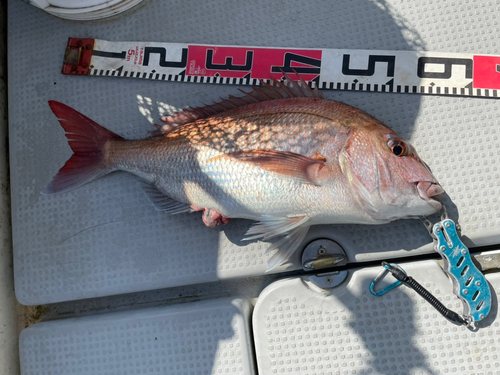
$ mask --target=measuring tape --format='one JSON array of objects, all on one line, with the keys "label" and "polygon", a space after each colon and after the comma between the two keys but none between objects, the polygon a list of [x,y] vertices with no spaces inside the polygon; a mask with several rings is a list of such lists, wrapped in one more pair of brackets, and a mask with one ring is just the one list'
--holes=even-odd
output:
[{"label": "measuring tape", "polygon": [[500,56],[458,53],[337,49],[310,49],[224,46],[193,44],[144,42],[113,42],[95,39],[69,38],[62,70],[62,74],[137,78],[167,81],[245,85],[258,85],[261,79],[267,82],[272,78],[282,80],[284,71],[296,79],[296,74],[320,89],[346,90],[372,92],[389,92],[500,98]]}]

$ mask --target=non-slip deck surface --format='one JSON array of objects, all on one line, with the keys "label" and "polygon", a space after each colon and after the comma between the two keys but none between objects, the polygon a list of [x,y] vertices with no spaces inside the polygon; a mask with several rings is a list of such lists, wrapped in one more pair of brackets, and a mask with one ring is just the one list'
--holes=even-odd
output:
[{"label": "non-slip deck surface", "polygon": [[[253,315],[253,328],[258,368],[260,374],[315,375],[338,374],[383,374],[387,375],[418,374],[497,374],[500,363],[500,324],[498,316],[498,299],[500,288],[500,278],[498,273],[487,275],[487,279],[492,287],[493,301],[491,313],[478,325],[477,331],[453,324],[441,316],[437,310],[412,290],[404,286],[391,291],[380,297],[371,296],[369,286],[382,267],[360,269],[354,272],[348,282],[327,292],[316,287],[305,279],[296,278],[276,282],[264,290],[260,296]],[[462,315],[462,302],[453,294],[451,282],[435,261],[424,261],[401,265],[409,275],[419,282],[446,306]]]},{"label": "non-slip deck surface", "polygon": [[[62,130],[47,103],[48,99],[62,101],[119,134],[129,138],[144,137],[163,112],[216,100],[221,96],[237,93],[237,87],[180,83],[151,82],[147,80],[64,76],[60,73],[67,37],[86,37],[122,41],[136,40],[239,45],[376,49],[395,50],[426,49],[431,51],[470,52],[500,54],[500,27],[497,18],[498,4],[486,0],[475,2],[440,0],[418,1],[281,2],[253,1],[237,4],[230,1],[146,1],[136,9],[114,19],[89,23],[63,21],[21,1],[10,0],[8,26],[10,151],[12,207],[16,293],[20,302],[32,305],[154,289],[264,273],[269,256],[263,253],[268,244],[240,241],[251,222],[236,219],[227,226],[209,229],[202,224],[199,213],[170,217],[153,209],[133,176],[119,172],[70,192],[53,196],[39,194],[71,154]],[[348,93],[329,91],[324,96],[357,106],[382,120],[412,142],[449,194],[448,204],[453,218],[458,218],[469,245],[498,243],[500,218],[500,147],[499,136],[500,100],[452,97],[431,97],[403,94]],[[430,251],[430,238],[420,222],[412,220],[377,226],[342,225],[314,228],[307,238],[326,237],[341,243],[351,261],[384,258]],[[300,268],[298,252],[291,267]]]},{"label": "non-slip deck surface", "polygon": [[23,331],[20,338],[21,371],[23,375],[33,375],[100,374],[104,375],[161,374],[205,375],[230,374],[254,375],[253,349],[250,340],[250,304],[247,299],[215,299],[207,301],[130,311],[41,323],[35,325]]}]

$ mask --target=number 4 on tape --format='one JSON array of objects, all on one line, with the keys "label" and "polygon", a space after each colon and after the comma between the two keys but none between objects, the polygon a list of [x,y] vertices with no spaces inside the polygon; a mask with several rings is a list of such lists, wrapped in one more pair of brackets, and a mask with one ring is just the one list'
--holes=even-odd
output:
[{"label": "number 4 on tape", "polygon": [[253,47],[145,42],[113,42],[95,39],[69,38],[62,70],[63,74],[123,77],[170,81],[248,85],[258,85],[260,80],[283,79],[283,71],[295,78],[297,73],[312,85],[322,89],[348,90],[371,92],[388,92],[487,97],[500,98],[500,56],[461,53],[340,49],[320,49]]}]

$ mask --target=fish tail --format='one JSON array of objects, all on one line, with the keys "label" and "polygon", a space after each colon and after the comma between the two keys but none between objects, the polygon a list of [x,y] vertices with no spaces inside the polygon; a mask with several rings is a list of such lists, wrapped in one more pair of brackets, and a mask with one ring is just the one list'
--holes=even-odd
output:
[{"label": "fish tail", "polygon": [[89,182],[105,175],[113,171],[111,167],[106,165],[104,158],[105,146],[108,141],[123,139],[123,138],[108,130],[98,124],[75,110],[66,105],[56,101],[49,101],[49,106],[58,119],[65,132],[69,145],[74,153],[71,157],[59,171],[47,187],[41,194],[52,194],[64,192],[81,186]]}]

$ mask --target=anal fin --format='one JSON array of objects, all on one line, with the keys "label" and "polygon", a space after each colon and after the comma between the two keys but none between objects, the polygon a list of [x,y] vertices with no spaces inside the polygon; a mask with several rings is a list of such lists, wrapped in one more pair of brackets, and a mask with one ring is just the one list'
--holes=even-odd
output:
[{"label": "anal fin", "polygon": [[190,205],[185,203],[179,202],[167,196],[159,190],[154,186],[143,181],[141,187],[150,201],[157,211],[164,211],[170,214],[177,214],[184,213],[192,211]]}]

